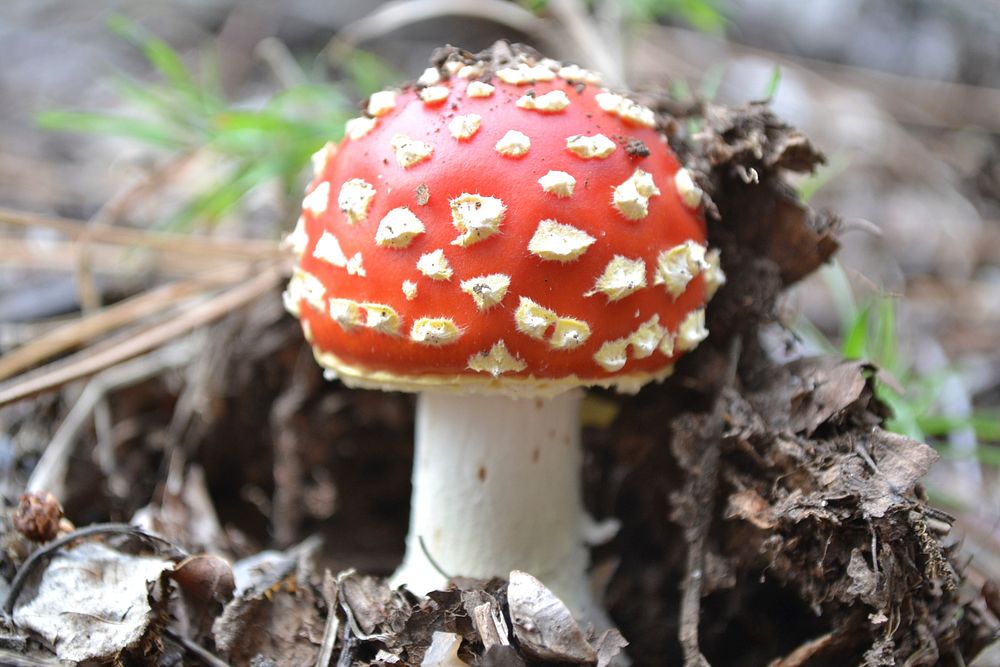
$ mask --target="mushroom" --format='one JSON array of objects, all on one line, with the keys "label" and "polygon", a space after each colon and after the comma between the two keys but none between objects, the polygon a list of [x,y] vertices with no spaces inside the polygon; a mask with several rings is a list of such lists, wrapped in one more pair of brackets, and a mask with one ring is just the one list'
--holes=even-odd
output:
[{"label": "mushroom", "polygon": [[676,358],[705,339],[704,305],[724,279],[717,251],[707,249],[700,189],[659,134],[652,110],[600,86],[595,73],[517,51],[498,64],[454,50],[414,86],[373,94],[364,116],[348,121],[344,140],[319,151],[299,222],[289,241],[300,259],[284,296],[326,374],[352,387],[418,392],[411,515],[405,558],[392,580],[419,594],[443,587],[447,574],[477,577],[505,576],[514,569],[530,572],[554,591],[579,618],[607,625],[587,581],[586,515],[581,502],[580,387],[597,386],[631,392],[670,375]]}]

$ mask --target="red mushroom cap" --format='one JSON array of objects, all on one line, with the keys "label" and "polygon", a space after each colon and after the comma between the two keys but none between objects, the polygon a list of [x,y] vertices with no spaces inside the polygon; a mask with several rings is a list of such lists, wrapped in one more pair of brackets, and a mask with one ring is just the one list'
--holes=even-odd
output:
[{"label": "red mushroom cap", "polygon": [[486,391],[552,393],[577,385],[602,385],[633,391],[646,382],[668,376],[675,358],[705,338],[704,305],[724,279],[716,251],[707,250],[700,191],[657,131],[652,110],[598,86],[595,74],[523,54],[496,70],[454,52],[440,69],[428,69],[415,87],[372,95],[365,116],[349,121],[340,146],[329,144],[316,155],[316,176],[307,189],[303,212],[291,242],[301,259],[286,293],[286,306],[299,317],[318,362],[351,385],[410,390],[463,385]]}]

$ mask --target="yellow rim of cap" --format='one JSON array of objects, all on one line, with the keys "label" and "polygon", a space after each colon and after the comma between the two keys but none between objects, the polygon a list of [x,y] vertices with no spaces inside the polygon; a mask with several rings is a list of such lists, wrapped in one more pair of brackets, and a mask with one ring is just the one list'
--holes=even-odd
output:
[{"label": "yellow rim of cap", "polygon": [[317,363],[327,371],[328,377],[339,379],[352,388],[413,392],[432,391],[446,393],[469,393],[503,395],[516,398],[551,397],[578,387],[594,387],[611,388],[622,394],[635,394],[645,385],[652,382],[660,383],[670,376],[674,369],[672,364],[651,372],[625,374],[609,377],[589,378],[572,375],[561,378],[537,378],[533,376],[492,376],[476,373],[445,375],[404,375],[361,367],[347,363],[332,353],[321,350],[313,345],[313,353]]}]

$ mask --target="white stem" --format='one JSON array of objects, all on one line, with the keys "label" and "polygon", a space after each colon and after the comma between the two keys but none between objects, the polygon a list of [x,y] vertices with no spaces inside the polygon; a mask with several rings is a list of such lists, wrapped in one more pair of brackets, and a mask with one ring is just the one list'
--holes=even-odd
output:
[{"label": "white stem", "polygon": [[558,595],[579,619],[606,626],[604,614],[594,603],[586,575],[588,556],[582,533],[585,517],[581,501],[580,477],[581,463],[579,409],[582,392],[575,390],[550,399],[516,399],[500,396],[423,393],[418,398],[411,518],[404,562],[392,578],[395,585],[404,584],[418,595],[443,587],[446,580],[428,559],[427,554],[448,574],[482,578],[507,577],[513,568],[532,573]]}]

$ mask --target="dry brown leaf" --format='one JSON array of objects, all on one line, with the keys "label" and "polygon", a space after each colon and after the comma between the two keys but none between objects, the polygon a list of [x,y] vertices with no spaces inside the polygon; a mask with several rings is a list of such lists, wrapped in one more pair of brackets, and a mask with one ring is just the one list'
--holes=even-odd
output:
[{"label": "dry brown leaf", "polygon": [[525,667],[525,662],[520,656],[515,648],[511,646],[502,646],[496,645],[485,651],[482,657],[477,663],[477,667]]},{"label": "dry brown leaf", "polygon": [[597,659],[597,652],[587,639],[565,604],[536,578],[528,573],[515,570],[511,572],[507,595],[514,632],[524,652],[538,659],[560,662],[595,663]]},{"label": "dry brown leaf", "polygon": [[595,641],[597,653],[597,667],[608,667],[614,664],[621,664],[615,659],[622,654],[622,650],[630,644],[617,629],[612,628],[603,632],[599,638]]},{"label": "dry brown leaf", "polygon": [[[825,358],[818,360],[807,360],[810,372],[799,377],[798,390],[791,397],[792,405],[790,427],[793,432],[812,435],[819,426],[825,423],[859,399],[866,387],[868,381],[863,372],[866,366],[863,362]],[[803,364],[792,364],[793,368]]]},{"label": "dry brown leaf", "polygon": [[390,620],[390,611],[393,607],[395,595],[383,579],[351,573],[345,576],[338,577],[342,602],[351,608],[353,617],[362,633],[369,635],[381,630]]},{"label": "dry brown leaf", "polygon": [[165,558],[125,554],[98,543],[87,542],[73,549],[59,552],[48,562],[32,597],[27,592],[20,597],[24,602],[14,608],[14,622],[18,627],[38,634],[52,647],[59,659],[74,662],[95,661],[110,662],[118,659],[124,652],[152,639],[148,634],[157,632],[166,612],[154,599],[165,595],[163,576],[173,568],[173,562]]},{"label": "dry brown leaf", "polygon": [[213,625],[213,633],[216,646],[233,664],[249,664],[258,655],[287,664],[313,664],[319,652],[326,623],[319,610],[319,594],[309,582],[311,553],[319,546],[317,540],[308,540],[285,552],[265,552],[236,563],[233,568],[237,591],[235,598],[227,604]]},{"label": "dry brown leaf", "polygon": [[860,549],[856,548],[851,551],[850,561],[847,567],[847,574],[852,582],[846,593],[869,602],[876,589],[878,578],[876,574],[869,566]]},{"label": "dry brown leaf", "polygon": [[739,518],[749,522],[755,526],[765,530],[774,528],[777,524],[772,515],[772,508],[761,496],[750,488],[729,495],[726,518]]},{"label": "dry brown leaf", "polygon": [[912,492],[916,484],[929,470],[932,464],[938,460],[939,456],[933,448],[916,440],[880,429],[874,429],[870,444],[875,463],[878,469],[878,474],[869,479],[863,493],[862,507],[872,517],[882,517],[894,505],[899,504],[903,497]]}]

